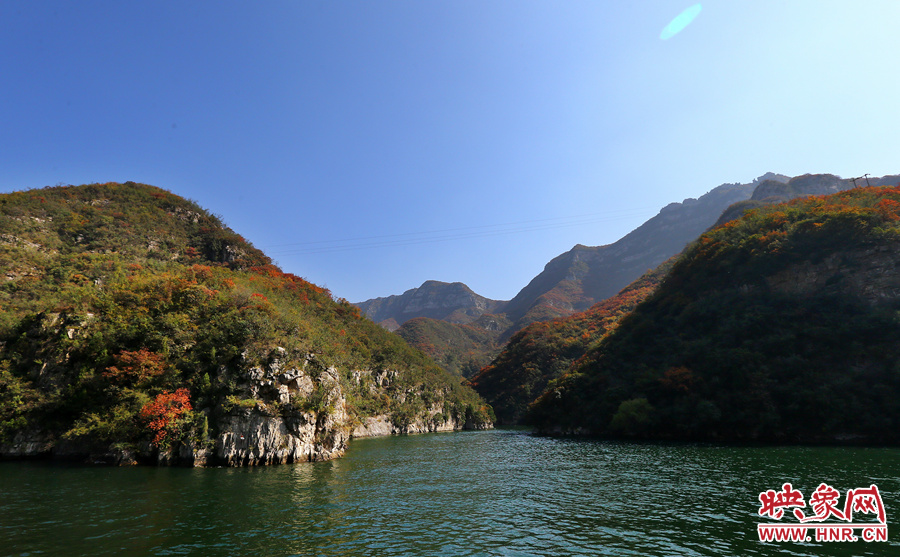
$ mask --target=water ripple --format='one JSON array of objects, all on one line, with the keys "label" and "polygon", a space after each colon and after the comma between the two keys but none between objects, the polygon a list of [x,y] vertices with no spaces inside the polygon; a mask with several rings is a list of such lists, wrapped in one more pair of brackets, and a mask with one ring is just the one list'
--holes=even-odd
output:
[{"label": "water ripple", "polygon": [[637,555],[694,556],[719,555],[883,555],[900,553],[897,541],[877,544],[761,544],[756,538],[758,493],[789,481],[808,496],[824,480],[840,490],[877,483],[887,506],[889,522],[900,509],[900,451],[892,449],[757,447],[603,442],[532,437],[520,431],[500,430],[356,440],[344,459],[325,463],[252,469],[182,469],[73,467],[36,463],[0,463],[0,546],[6,554],[97,555],[255,555],[386,556],[445,555],[474,556]]}]

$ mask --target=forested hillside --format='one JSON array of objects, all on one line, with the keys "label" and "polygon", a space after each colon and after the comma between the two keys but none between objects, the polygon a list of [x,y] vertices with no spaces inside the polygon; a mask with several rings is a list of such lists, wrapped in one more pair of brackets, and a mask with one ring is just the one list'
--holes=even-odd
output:
[{"label": "forested hillside", "polygon": [[741,218],[707,232],[680,256],[658,290],[621,321],[617,329],[592,348],[567,375],[551,383],[532,409],[531,420],[543,432],[572,432],[654,438],[807,442],[860,441],[896,444],[900,422],[900,317],[900,189],[873,186],[752,209]]},{"label": "forested hillside", "polygon": [[343,453],[350,435],[489,426],[490,410],[474,392],[436,366],[428,357],[362,316],[356,307],[299,277],[279,270],[265,255],[195,203],[159,188],[129,182],[48,188],[0,195],[0,268],[5,277],[0,294],[0,454],[8,456],[57,455],[131,462],[155,459],[165,462],[247,464],[333,458]]},{"label": "forested hillside", "polygon": [[518,424],[525,415],[529,405],[544,391],[548,382],[561,376],[595,343],[614,330],[620,319],[631,311],[654,291],[671,266],[670,260],[632,283],[615,296],[597,304],[588,310],[570,316],[532,324],[515,334],[496,359],[482,369],[469,382],[492,406],[500,424]]}]

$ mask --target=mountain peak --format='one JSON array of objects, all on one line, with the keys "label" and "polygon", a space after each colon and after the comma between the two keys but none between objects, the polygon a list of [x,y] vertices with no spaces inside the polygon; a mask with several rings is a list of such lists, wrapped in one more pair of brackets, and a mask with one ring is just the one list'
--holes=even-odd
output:
[{"label": "mountain peak", "polygon": [[508,318],[515,322],[515,330],[530,323],[563,316],[586,309],[595,303],[613,296],[622,288],[681,250],[713,224],[725,208],[736,202],[749,198],[756,184],[722,184],[702,196],[668,204],[655,216],[630,233],[612,244],[594,247],[578,244],[568,251],[552,259],[539,274],[509,302],[505,309]]},{"label": "mountain peak", "polygon": [[376,322],[392,326],[401,325],[408,320],[417,317],[428,317],[461,324],[469,323],[484,314],[497,312],[505,302],[488,299],[477,294],[463,282],[450,283],[434,280],[426,280],[421,286],[406,291],[402,294],[372,299],[354,304],[368,317]]},{"label": "mountain peak", "polygon": [[786,181],[770,179],[765,180],[759,183],[750,198],[755,201],[772,198],[782,201],[808,195],[823,195],[845,190],[853,187],[852,181],[830,174],[805,174]]},{"label": "mountain peak", "polygon": [[768,172],[754,179],[752,183],[757,184],[769,180],[785,183],[791,180],[791,177],[784,175],[772,172]]}]

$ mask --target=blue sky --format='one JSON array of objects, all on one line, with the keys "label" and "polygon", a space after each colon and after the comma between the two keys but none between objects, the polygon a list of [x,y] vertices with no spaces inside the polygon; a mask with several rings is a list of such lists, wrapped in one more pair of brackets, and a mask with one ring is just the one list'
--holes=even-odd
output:
[{"label": "blue sky", "polygon": [[557,2],[503,1],[67,2],[0,0],[0,192],[50,185],[132,180],[157,185],[199,202],[291,271],[354,301],[400,293],[429,279],[465,282],[479,294],[509,300],[552,258],[577,244],[602,245],[617,240],[671,202],[696,197],[724,182],[746,182],[770,170],[791,175],[826,172],[844,176],[900,174],[900,32],[900,1],[705,1],[696,19],[673,38],[659,39],[665,25],[695,2],[606,0]]}]

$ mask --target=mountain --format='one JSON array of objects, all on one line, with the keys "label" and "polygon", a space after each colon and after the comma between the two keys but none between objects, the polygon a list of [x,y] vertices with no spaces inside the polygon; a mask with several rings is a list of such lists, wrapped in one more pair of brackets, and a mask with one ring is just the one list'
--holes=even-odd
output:
[{"label": "mountain", "polygon": [[[513,368],[525,369],[534,363],[501,352],[506,341],[531,323],[548,321],[584,311],[594,303],[607,299],[642,274],[673,255],[711,226],[716,226],[737,218],[750,209],[809,195],[823,195],[853,188],[853,181],[828,174],[808,174],[793,178],[768,172],[748,184],[723,184],[697,199],[690,199],[665,207],[655,216],[614,244],[598,247],[578,245],[553,260],[510,302],[492,302],[490,327],[482,327],[479,320],[468,321],[464,326],[443,322],[433,313],[427,317],[420,316],[422,303],[405,305],[409,311],[402,315],[395,314],[382,324],[431,356],[449,372],[471,378],[474,369],[486,366],[498,355],[505,364],[492,370],[491,381],[487,376],[474,383],[489,400],[508,409],[497,414],[502,421],[517,421],[527,403],[518,397],[501,404],[500,400],[518,388],[519,394],[527,392],[546,381],[545,371],[565,369],[568,363],[560,361],[543,365],[542,372],[518,386],[508,375]],[[897,184],[900,176],[888,176],[868,179],[872,185]],[[432,307],[440,305],[440,293],[434,289],[428,289]],[[540,346],[547,333],[526,336]],[[484,302],[479,306],[471,305],[473,315],[486,309]],[[487,386],[501,380],[505,387]],[[472,291],[463,285],[459,285],[467,294]],[[413,320],[403,320],[409,315],[417,315]],[[450,305],[459,313],[460,304]],[[508,324],[498,331],[499,322]],[[515,344],[511,344],[514,354],[518,354]]]},{"label": "mountain", "polygon": [[48,188],[0,195],[0,323],[0,457],[52,456],[92,461],[243,465],[331,459],[342,455],[351,436],[490,427],[491,411],[473,391],[435,365],[427,356],[362,316],[358,309],[329,292],[273,265],[268,257],[197,204],[156,187],[129,182]]},{"label": "mountain", "polygon": [[615,296],[593,306],[588,310],[565,317],[531,324],[513,335],[497,357],[471,378],[469,384],[491,404],[499,424],[519,424],[526,414],[528,407],[545,389],[548,383],[564,374],[592,345],[615,329],[620,319],[651,294],[671,267],[674,257],[627,286]]},{"label": "mountain", "polygon": [[697,199],[687,199],[680,203],[672,203],[661,209],[660,213],[615,243],[597,247],[578,245],[555,258],[510,301],[497,301],[481,297],[464,284],[429,281],[402,294],[355,303],[366,316],[392,330],[395,323],[401,326],[410,319],[423,317],[461,324],[470,323],[485,313],[505,316],[513,324],[500,336],[507,338],[527,324],[572,314],[610,297],[648,270],[658,266],[715,223],[724,210],[735,202],[749,199],[757,186],[764,182],[787,182],[790,177],[768,173],[747,184],[723,184]]},{"label": "mountain", "polygon": [[458,324],[436,319],[421,317],[410,319],[394,332],[411,345],[423,351],[443,368],[452,374],[464,377],[470,377],[491,361],[499,352],[503,345],[501,335],[512,325],[505,317],[491,314],[484,314],[477,319],[467,324]]},{"label": "mountain", "polygon": [[619,322],[617,329],[592,346],[562,377],[551,382],[530,410],[530,419],[540,431],[664,439],[895,443],[900,442],[900,375],[896,374],[900,351],[900,275],[900,188],[872,186],[763,206],[704,234],[680,255],[656,291]]},{"label": "mountain", "polygon": [[431,280],[425,282],[419,287],[408,290],[401,295],[394,295],[383,298],[377,298],[354,304],[369,318],[391,330],[396,330],[395,324],[401,325],[410,319],[424,317],[442,320],[451,323],[465,324],[473,321],[485,313],[495,313],[503,306],[503,302],[488,299],[477,294],[464,284],[459,282],[449,283]]},{"label": "mountain", "polygon": [[[689,199],[666,206],[654,217],[615,243],[597,247],[579,245],[549,262],[541,272],[509,302],[486,300],[461,283],[450,284],[430,281],[401,295],[375,299],[355,304],[370,318],[402,336],[415,346],[428,353],[448,371],[466,376],[477,366],[487,365],[512,335],[531,323],[545,321],[583,311],[610,297],[649,270],[657,267],[714,224],[723,211],[733,203],[749,199],[759,184],[788,182],[789,177],[769,172],[748,184],[723,184],[697,199]],[[477,317],[486,314],[494,315],[490,328],[480,327]],[[408,320],[421,318],[450,322],[453,326],[419,320],[407,327]],[[485,340],[469,342],[444,342],[449,337],[471,339],[477,337]],[[509,324],[501,331],[495,330],[498,320]],[[471,327],[482,329],[474,334]]]},{"label": "mountain", "polygon": [[613,244],[596,247],[577,245],[571,250],[551,260],[542,271],[504,307],[507,317],[514,322],[517,330],[532,322],[563,316],[586,309],[599,301],[609,298],[650,269],[654,269],[683,248],[714,224],[724,210],[734,203],[748,199],[761,182],[787,180],[785,176],[769,173],[748,184],[722,184],[697,199],[687,199],[680,203],[672,203],[661,209],[658,214]]},{"label": "mountain", "polygon": [[[524,416],[528,406],[544,389],[548,382],[566,373],[591,345],[614,329],[619,317],[631,311],[636,304],[651,294],[675,260],[671,259],[625,288],[617,295],[594,306],[590,310],[567,317],[532,324],[513,336],[495,359],[470,380],[470,384],[492,405],[500,423],[519,423]],[[760,178],[751,199],[733,204],[724,211],[716,225],[720,225],[738,218],[748,210],[807,195],[820,195],[853,188],[853,182],[825,174],[800,176],[786,182]],[[883,178],[870,178],[871,183],[897,184],[897,176],[888,176]]]}]

